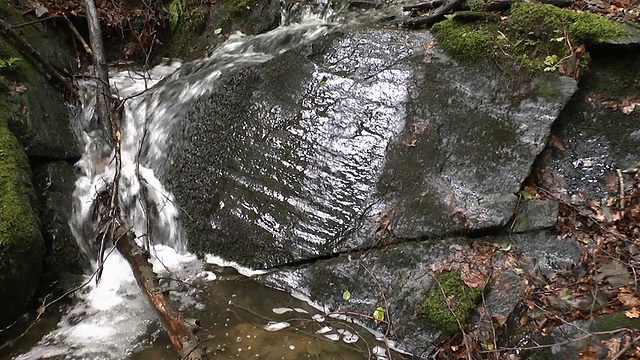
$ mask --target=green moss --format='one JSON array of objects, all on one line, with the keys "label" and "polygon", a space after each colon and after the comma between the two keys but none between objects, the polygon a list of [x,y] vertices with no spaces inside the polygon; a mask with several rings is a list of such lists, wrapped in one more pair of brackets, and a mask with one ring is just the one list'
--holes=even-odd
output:
[{"label": "green moss", "polygon": [[169,51],[171,56],[180,57],[183,53],[189,40],[203,31],[206,25],[207,13],[200,7],[196,1],[190,0],[173,0],[169,6],[169,25],[171,32]]},{"label": "green moss", "polygon": [[565,30],[573,44],[577,45],[584,42],[595,43],[615,38],[622,35],[623,31],[616,23],[612,22],[601,16],[590,13],[579,13],[565,9],[561,9],[552,5],[546,4],[522,3],[513,3],[509,18],[511,24],[522,33],[534,35],[549,41],[552,36],[564,36]]},{"label": "green moss", "polygon": [[[9,130],[4,123],[0,123],[0,325],[5,324],[17,315],[33,292],[40,275],[41,263],[44,256],[44,242],[40,233],[37,219],[30,205],[29,190],[32,190],[28,160],[24,152],[20,147],[17,140]],[[7,108],[4,103],[0,101],[0,118],[6,119]]]},{"label": "green moss", "polygon": [[[462,282],[459,271],[443,272],[437,277],[438,283],[434,283],[430,289],[421,307],[421,314],[434,326],[443,330],[444,333],[449,335],[459,331],[459,327],[456,317],[460,322],[463,327],[467,324],[472,311],[476,308],[476,303],[481,296],[482,288],[471,289]],[[442,292],[444,292],[449,305],[448,307]],[[449,309],[449,307],[454,311],[455,318]]]},{"label": "green moss", "polygon": [[249,10],[250,10],[253,4],[252,0],[230,0],[224,3],[225,15],[226,19],[231,18],[229,17],[240,15]]},{"label": "green moss", "polygon": [[[623,31],[617,24],[597,15],[588,13],[578,13],[550,5],[518,2],[513,4],[507,21],[498,22],[483,20],[469,23],[470,16],[454,16],[433,26],[433,30],[441,46],[457,60],[473,60],[485,57],[492,57],[504,69],[523,70],[527,72],[543,71],[552,72],[558,71],[571,54],[566,45],[568,39],[574,47],[584,43],[589,44],[610,40],[623,35]],[[581,59],[581,65],[588,65],[588,55]],[[549,64],[550,59],[557,59],[557,63]]]},{"label": "green moss", "polygon": [[169,21],[169,27],[172,32],[174,32],[178,29],[178,25],[183,15],[184,7],[183,0],[173,0],[170,4],[168,9],[169,15],[168,17]]},{"label": "green moss", "polygon": [[491,33],[487,29],[484,24],[480,23],[468,24],[457,24],[452,17],[434,25],[432,29],[442,47],[455,58],[459,60],[473,60],[479,58],[487,53],[492,37]]}]

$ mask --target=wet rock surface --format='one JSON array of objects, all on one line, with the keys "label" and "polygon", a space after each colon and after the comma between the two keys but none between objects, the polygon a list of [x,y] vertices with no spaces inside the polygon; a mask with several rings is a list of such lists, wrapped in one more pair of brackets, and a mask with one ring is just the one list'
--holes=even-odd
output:
[{"label": "wet rock surface", "polygon": [[47,251],[47,256],[45,262],[45,269],[49,276],[56,276],[62,273],[80,274],[88,267],[88,263],[74,238],[69,225],[72,209],[72,202],[71,195],[74,189],[76,178],[75,168],[71,163],[64,161],[56,161],[33,166],[34,180],[34,186],[38,197],[40,218],[42,222],[41,230],[44,238]]},{"label": "wet rock surface", "polygon": [[[615,193],[616,169],[624,170],[635,166],[640,160],[640,112],[634,111],[627,115],[623,113],[621,106],[617,111],[607,107],[638,95],[640,91],[640,84],[637,80],[640,75],[639,69],[633,65],[640,61],[640,56],[632,53],[626,55],[613,53],[612,55],[594,58],[589,72],[581,82],[581,88],[564,111],[552,132],[566,143],[566,150],[552,149],[546,169],[545,180],[547,185],[561,195],[565,195],[577,201],[587,198],[603,200]],[[629,177],[626,184],[630,184]]]},{"label": "wet rock surface", "polygon": [[54,160],[59,159],[78,160],[81,154],[78,141],[70,125],[69,117],[69,110],[63,98],[46,81],[42,75],[34,74],[35,81],[29,83],[23,95],[15,95],[9,105],[13,114],[8,121],[9,127],[19,140],[30,158],[50,159]]},{"label": "wet rock surface", "polygon": [[[309,45],[280,55],[260,66],[250,66],[231,74],[223,75],[207,98],[198,100],[178,131],[180,140],[171,149],[168,183],[187,214],[182,220],[193,250],[211,252],[252,267],[269,267],[377,245],[376,229],[389,241],[481,232],[503,227],[513,215],[517,191],[530,170],[532,162],[544,146],[552,123],[575,89],[574,80],[548,75],[524,84],[514,84],[511,78],[488,64],[461,66],[439,51],[426,57],[422,46],[431,40],[429,33],[413,33],[391,30],[356,29],[333,33]],[[548,99],[537,92],[539,88],[552,89],[557,96]]]}]

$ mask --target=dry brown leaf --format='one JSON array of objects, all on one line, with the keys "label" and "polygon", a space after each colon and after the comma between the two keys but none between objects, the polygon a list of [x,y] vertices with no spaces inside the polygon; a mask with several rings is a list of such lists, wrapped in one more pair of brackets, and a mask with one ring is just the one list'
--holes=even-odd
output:
[{"label": "dry brown leaf", "polygon": [[434,48],[435,44],[435,41],[430,41],[432,42],[428,42],[424,44],[424,48],[425,50],[429,50],[433,48]]},{"label": "dry brown leaf", "polygon": [[620,349],[620,340],[615,338],[612,338],[608,340],[602,340],[601,343],[607,348],[608,352],[606,359],[611,359],[617,354]]},{"label": "dry brown leaf", "polygon": [[508,318],[506,316],[502,315],[494,315],[493,314],[492,319],[498,326],[499,327],[503,327],[506,322]]},{"label": "dry brown leaf", "polygon": [[597,353],[593,350],[590,348],[588,348],[581,351],[578,356],[578,360],[597,360]]},{"label": "dry brown leaf", "polygon": [[376,230],[376,235],[383,237],[388,235],[391,234],[391,228],[392,216],[386,212],[382,212],[377,215],[379,216],[377,221],[378,225],[378,227]]},{"label": "dry brown leaf", "polygon": [[632,309],[625,311],[625,316],[626,316],[631,319],[635,319],[640,317],[640,313],[636,307],[633,307]]},{"label": "dry brown leaf", "polygon": [[414,139],[410,141],[408,140],[406,140],[403,142],[406,147],[415,147],[416,145],[417,139]]},{"label": "dry brown leaf", "polygon": [[483,287],[486,282],[486,278],[478,269],[472,268],[468,266],[464,266],[461,270],[461,278],[465,284],[471,288],[476,288]]},{"label": "dry brown leaf", "polygon": [[624,288],[622,289],[621,289],[618,295],[618,299],[623,305],[631,307],[640,307],[640,299],[637,298],[629,289],[625,288]]},{"label": "dry brown leaf", "polygon": [[557,148],[563,151],[567,149],[567,147],[565,141],[561,138],[555,135],[551,135],[549,138],[548,143],[549,146]]}]

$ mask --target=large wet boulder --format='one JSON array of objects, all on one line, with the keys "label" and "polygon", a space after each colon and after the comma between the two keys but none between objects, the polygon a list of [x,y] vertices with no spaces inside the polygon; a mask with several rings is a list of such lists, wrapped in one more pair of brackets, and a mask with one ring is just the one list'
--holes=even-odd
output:
[{"label": "large wet boulder", "polygon": [[569,200],[580,202],[588,198],[605,201],[609,197],[617,195],[617,178],[616,169],[626,170],[626,185],[632,185],[632,176],[640,166],[640,109],[633,104],[638,102],[640,69],[634,66],[640,59],[637,53],[621,53],[609,51],[606,55],[595,56],[588,74],[583,78],[580,89],[561,115],[553,130],[555,136],[565,142],[563,147],[550,149],[546,162],[542,164],[543,169],[542,182],[561,196],[567,196]]},{"label": "large wet boulder", "polygon": [[72,199],[76,178],[76,172],[74,166],[67,161],[59,160],[33,166],[34,187],[38,196],[40,218],[42,222],[41,231],[43,235],[47,251],[47,256],[45,262],[45,270],[50,276],[54,277],[64,273],[80,274],[89,267],[88,261],[76,241],[69,225],[72,215]]},{"label": "large wet boulder", "polygon": [[[0,38],[0,55],[5,59],[12,58],[17,60],[16,65],[4,70],[4,75],[0,82],[8,110],[1,116],[7,119],[9,128],[16,136],[30,158],[53,159],[78,159],[81,153],[78,141],[70,123],[68,100],[46,79],[38,65],[34,65],[29,59],[22,56],[20,51],[4,40]],[[75,58],[70,51],[66,51],[62,36],[53,33],[40,23],[20,28],[20,33],[28,43],[53,65],[61,69],[68,69],[71,64],[75,64]],[[28,19],[6,1],[0,4],[0,17],[10,25],[24,24]]]},{"label": "large wet boulder", "polygon": [[36,288],[42,269],[42,262],[45,252],[43,239],[39,229],[40,224],[34,207],[37,203],[36,196],[31,181],[31,173],[27,157],[14,136],[7,128],[5,123],[0,121],[0,305],[0,327],[3,328],[15,320],[25,308]]},{"label": "large wet boulder", "polygon": [[185,214],[181,220],[194,251],[209,252],[257,269],[379,245],[381,235],[387,242],[457,234],[477,234],[503,226],[512,216],[519,188],[529,173],[532,162],[545,146],[552,123],[577,87],[574,80],[546,74],[522,82],[488,62],[460,64],[437,49],[425,55],[424,44],[433,40],[429,32],[411,33],[395,30],[354,29],[338,31],[262,63],[225,72],[211,86],[209,94],[197,100],[178,127],[178,139],[171,149],[167,180]]},{"label": "large wet boulder", "polygon": [[[0,38],[0,56],[3,60],[12,59],[12,65],[4,67],[0,79],[0,165],[0,265],[0,328],[10,323],[27,310],[43,272],[51,275],[47,280],[54,280],[59,270],[80,272],[80,263],[67,262],[53,265],[58,262],[60,256],[49,258],[48,266],[43,270],[43,257],[53,252],[69,254],[69,260],[77,256],[77,246],[65,247],[73,242],[68,223],[69,210],[61,211],[71,200],[75,171],[72,166],[67,164],[64,176],[42,176],[50,161],[62,160],[73,161],[79,158],[81,153],[79,144],[71,125],[67,101],[71,101],[71,93],[67,99],[60,92],[43,74],[39,64],[33,62],[4,38]],[[55,34],[40,22],[20,28],[20,35],[46,59],[59,69],[68,69],[76,60],[70,52],[65,50],[63,35]],[[0,17],[10,25],[23,24],[30,20],[11,4],[6,1],[0,3]],[[39,180],[33,181],[31,165],[37,165],[42,171],[37,171]],[[46,234],[46,245],[41,230]],[[39,183],[34,190],[33,182]]]}]

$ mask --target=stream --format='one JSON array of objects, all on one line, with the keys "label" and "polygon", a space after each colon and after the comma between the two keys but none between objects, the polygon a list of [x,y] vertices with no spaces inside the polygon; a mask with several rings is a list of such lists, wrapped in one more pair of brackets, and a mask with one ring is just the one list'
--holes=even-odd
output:
[{"label": "stream", "polygon": [[[299,12],[300,22],[283,13],[282,26],[265,34],[254,36],[235,35],[208,56],[188,63],[168,60],[145,73],[135,69],[111,70],[111,85],[120,98],[126,99],[122,132],[122,162],[119,201],[125,224],[137,234],[140,244],[150,244],[154,268],[170,291],[170,297],[184,314],[200,320],[200,339],[206,339],[210,359],[359,359],[368,358],[387,359],[392,345],[384,336],[355,325],[339,314],[327,315],[325,310],[308,300],[266,287],[251,279],[258,272],[224,260],[212,253],[201,260],[186,251],[187,240],[178,220],[181,209],[176,206],[173,196],[157,178],[167,161],[166,153],[173,127],[183,119],[183,112],[194,99],[205,94],[212,83],[226,71],[249,64],[262,63],[294,47],[326,35],[336,26],[326,8],[321,6],[319,11]],[[93,274],[96,269],[93,236],[97,223],[93,216],[94,201],[114,178],[116,173],[111,151],[105,144],[98,126],[92,122],[95,100],[90,80],[80,82],[82,103],[75,120],[76,131],[84,147],[84,155],[76,165],[79,174],[74,195],[73,218],[70,225],[81,248],[94,265],[86,274],[87,285],[75,294],[72,302],[49,308],[41,320],[26,334],[0,355],[0,359],[175,359],[177,355],[151,307],[140,292],[127,263],[116,251],[108,250],[102,278],[97,286]]]}]

